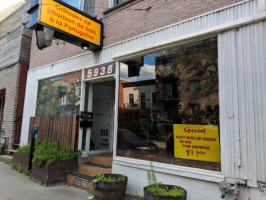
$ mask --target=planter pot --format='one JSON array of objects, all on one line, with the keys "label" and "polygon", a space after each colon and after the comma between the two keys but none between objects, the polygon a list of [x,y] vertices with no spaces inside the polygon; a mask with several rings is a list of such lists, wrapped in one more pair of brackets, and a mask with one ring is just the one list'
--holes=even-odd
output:
[{"label": "planter pot", "polygon": [[21,165],[25,168],[28,169],[29,163],[29,155],[17,152],[14,152],[13,157],[13,163],[17,168],[20,164]]},{"label": "planter pot", "polygon": [[[128,179],[126,176],[126,179],[122,181],[111,182],[99,181],[96,183],[95,194],[95,199],[100,200],[124,200],[125,196],[125,193]],[[117,178],[121,176],[123,176],[119,174],[106,174],[106,176],[116,177]]]},{"label": "planter pot", "polygon": [[152,192],[147,191],[147,187],[149,186],[144,187],[144,200],[186,200],[187,194],[186,190],[183,188],[178,186],[172,185],[164,185],[163,183],[163,186],[167,186],[170,189],[176,187],[177,187],[184,190],[185,192],[184,191],[184,196],[179,196],[175,197],[171,196],[166,196],[150,193]]},{"label": "planter pot", "polygon": [[41,167],[37,167],[33,165],[32,170],[32,177],[39,182],[47,186],[51,184],[64,183],[66,182],[67,178],[67,174],[74,171],[77,171],[78,167],[78,159],[74,159],[70,160],[62,160],[56,161],[48,166],[48,167],[45,166]]}]

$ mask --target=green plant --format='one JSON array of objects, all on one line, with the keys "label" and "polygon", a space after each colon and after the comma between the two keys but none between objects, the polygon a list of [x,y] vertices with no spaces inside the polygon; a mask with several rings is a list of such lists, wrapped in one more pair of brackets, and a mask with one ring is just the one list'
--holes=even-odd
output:
[{"label": "green plant", "polygon": [[31,176],[31,171],[26,168],[23,167],[23,171],[22,171],[24,175]]},{"label": "green plant", "polygon": [[23,166],[22,165],[18,165],[17,168],[18,172],[21,173],[23,172]]},{"label": "green plant", "polygon": [[94,194],[95,194],[96,184],[96,183],[100,181],[109,182],[113,182],[122,181],[126,180],[126,177],[121,175],[122,176],[117,177],[110,175],[106,175],[99,173],[101,172],[96,172],[96,176],[94,178],[92,182],[92,191],[90,191]]},{"label": "green plant", "polygon": [[162,182],[157,182],[157,179],[154,171],[152,162],[150,162],[151,171],[150,169],[147,173],[147,178],[148,184],[147,191],[148,191],[154,194],[165,196],[172,196],[174,197],[181,196],[185,195],[185,191],[177,186],[170,188],[167,186],[162,184]]},{"label": "green plant", "polygon": [[151,186],[152,185],[156,185],[157,183],[157,181],[153,167],[152,161],[151,163],[150,161],[150,166],[151,170],[148,171],[147,174],[148,185]]},{"label": "green plant", "polygon": [[36,146],[35,147],[33,162],[35,166],[40,167],[41,167],[44,165],[47,167],[52,163],[58,160],[67,160],[76,158],[80,156],[82,152],[78,151],[74,152],[70,146],[59,148],[58,147],[55,141],[43,140]]},{"label": "green plant", "polygon": [[[29,143],[26,145],[22,146],[17,149],[17,152],[29,155],[30,154],[31,144]],[[41,141],[42,140],[35,140],[34,148],[35,147],[36,148],[40,145]]]},{"label": "green plant", "polygon": [[30,148],[31,146],[29,142],[27,145],[20,147],[17,149],[17,152],[29,155],[30,153]]},{"label": "green plant", "polygon": [[11,165],[12,164],[12,160],[0,159],[0,162],[2,162],[6,164]]},{"label": "green plant", "polygon": [[13,170],[17,170],[16,165],[15,166],[12,162],[11,167]]}]

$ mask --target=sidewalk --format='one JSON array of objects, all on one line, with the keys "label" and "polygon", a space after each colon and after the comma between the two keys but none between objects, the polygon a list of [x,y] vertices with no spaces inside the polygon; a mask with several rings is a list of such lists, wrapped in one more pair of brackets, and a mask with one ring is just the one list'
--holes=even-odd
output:
[{"label": "sidewalk", "polygon": [[[30,180],[29,181],[29,177],[16,171],[12,170],[10,165],[0,162],[0,200],[59,200],[88,200],[88,192],[74,187],[70,187],[66,185],[55,186],[51,187],[45,187],[38,184]],[[141,198],[133,196],[126,195],[126,200],[138,200]],[[6,156],[1,155],[0,159],[9,159],[13,158],[10,156]]]},{"label": "sidewalk", "polygon": [[16,171],[12,170],[10,165],[0,162],[0,200],[58,200],[88,200],[88,195],[87,191],[72,187],[68,187],[67,185],[56,186],[52,187],[45,187],[38,184],[30,180],[29,181],[29,177]]}]

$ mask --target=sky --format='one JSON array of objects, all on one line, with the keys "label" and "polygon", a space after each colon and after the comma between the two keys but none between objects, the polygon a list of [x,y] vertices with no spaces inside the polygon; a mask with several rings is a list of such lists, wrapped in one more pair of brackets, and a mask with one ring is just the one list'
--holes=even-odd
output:
[{"label": "sky", "polygon": [[19,2],[24,1],[22,0],[0,0],[0,11],[5,9],[9,7],[18,3]]}]

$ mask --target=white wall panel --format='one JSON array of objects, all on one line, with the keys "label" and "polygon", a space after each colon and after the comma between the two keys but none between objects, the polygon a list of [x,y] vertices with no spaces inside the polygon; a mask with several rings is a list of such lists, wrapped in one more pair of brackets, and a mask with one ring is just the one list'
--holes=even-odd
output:
[{"label": "white wall panel", "polygon": [[266,78],[266,40],[265,36],[266,32],[266,21],[250,25],[234,30],[219,35],[219,74],[220,96],[221,128],[221,135],[222,149],[223,170],[226,177],[238,178],[248,180],[252,182],[261,181],[266,181],[266,145],[266,133],[264,129],[266,122]]}]

